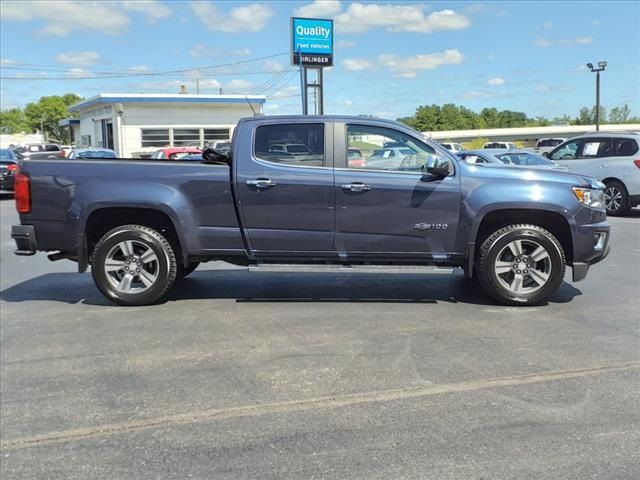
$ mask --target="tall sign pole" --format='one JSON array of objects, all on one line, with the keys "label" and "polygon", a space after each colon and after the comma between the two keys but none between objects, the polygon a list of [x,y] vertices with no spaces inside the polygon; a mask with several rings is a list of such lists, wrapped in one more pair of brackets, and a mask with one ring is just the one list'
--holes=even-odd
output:
[{"label": "tall sign pole", "polygon": [[[320,19],[291,17],[291,57],[293,65],[299,65],[301,69],[302,111],[304,115],[308,115],[309,105],[309,89],[314,88],[314,95],[317,94],[316,110],[319,115],[324,115],[324,86],[322,69],[333,65],[333,19]],[[316,81],[310,84],[308,74],[310,69],[316,72]]]}]

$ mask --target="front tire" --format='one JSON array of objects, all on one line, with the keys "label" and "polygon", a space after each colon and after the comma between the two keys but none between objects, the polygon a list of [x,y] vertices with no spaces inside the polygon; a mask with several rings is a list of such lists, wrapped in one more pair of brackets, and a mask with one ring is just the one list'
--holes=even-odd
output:
[{"label": "front tire", "polygon": [[605,183],[606,187],[604,192],[606,211],[609,216],[621,216],[627,214],[631,208],[630,206],[628,193],[624,184],[616,180],[610,180]]},{"label": "front tire", "polygon": [[113,229],[105,234],[96,244],[92,258],[92,273],[95,284],[106,298],[120,305],[131,306],[149,305],[161,301],[176,280],[178,268],[173,248],[169,242],[156,230],[140,225],[125,225]]},{"label": "front tire", "polygon": [[537,305],[545,302],[551,294],[557,290],[563,280],[566,266],[565,254],[560,243],[550,232],[536,225],[517,225],[504,226],[492,234],[481,244],[478,263],[478,281],[487,294],[505,305]]}]

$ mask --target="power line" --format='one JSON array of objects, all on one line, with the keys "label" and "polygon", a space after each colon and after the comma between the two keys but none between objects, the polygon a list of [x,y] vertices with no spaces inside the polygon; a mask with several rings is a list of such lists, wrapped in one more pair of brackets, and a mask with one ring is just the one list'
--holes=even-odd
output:
[{"label": "power line", "polygon": [[[212,70],[220,68],[250,63],[284,55],[290,52],[281,52],[275,54],[220,64],[189,68],[156,72],[135,72],[109,73],[108,75],[84,76],[62,77],[48,77],[2,76],[0,79],[5,80],[46,80],[50,81],[55,80],[88,80],[117,78],[140,77],[166,76],[178,74],[191,73],[198,73],[216,75],[222,75],[223,72],[218,73],[212,72],[203,72],[206,70]],[[65,70],[66,73],[73,73],[69,70]],[[12,65],[0,67],[4,69]],[[98,73],[92,72],[87,70],[87,73]]]}]

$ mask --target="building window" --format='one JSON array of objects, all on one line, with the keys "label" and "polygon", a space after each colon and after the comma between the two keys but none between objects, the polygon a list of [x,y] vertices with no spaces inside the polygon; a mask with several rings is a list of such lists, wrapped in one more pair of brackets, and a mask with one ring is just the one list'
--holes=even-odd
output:
[{"label": "building window", "polygon": [[142,143],[142,147],[161,147],[170,145],[169,133],[169,129],[142,129],[141,132]]},{"label": "building window", "polygon": [[200,146],[200,129],[173,129],[173,146]]},{"label": "building window", "polygon": [[81,138],[81,146],[84,147],[91,147],[91,135],[82,135]]},{"label": "building window", "polygon": [[229,140],[229,129],[227,128],[225,129],[204,129],[204,143],[212,143],[219,140]]}]

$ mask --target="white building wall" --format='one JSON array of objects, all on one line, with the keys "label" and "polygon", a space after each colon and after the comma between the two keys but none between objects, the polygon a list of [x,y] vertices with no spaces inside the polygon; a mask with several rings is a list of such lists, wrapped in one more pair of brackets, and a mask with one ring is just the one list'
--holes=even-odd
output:
[{"label": "white building wall", "polygon": [[[253,112],[248,104],[210,104],[152,103],[122,103],[122,113],[119,117],[112,105],[102,105],[89,108],[80,112],[80,136],[77,142],[78,147],[82,144],[82,135],[91,135],[91,146],[96,147],[101,146],[102,137],[100,120],[107,117],[113,121],[114,147],[119,155],[125,157],[134,156],[144,151],[155,151],[157,147],[142,147],[141,129],[150,128],[188,128],[192,129],[209,128],[228,128],[231,136],[239,118],[253,116]],[[261,105],[253,104],[256,113],[261,111]]]}]

